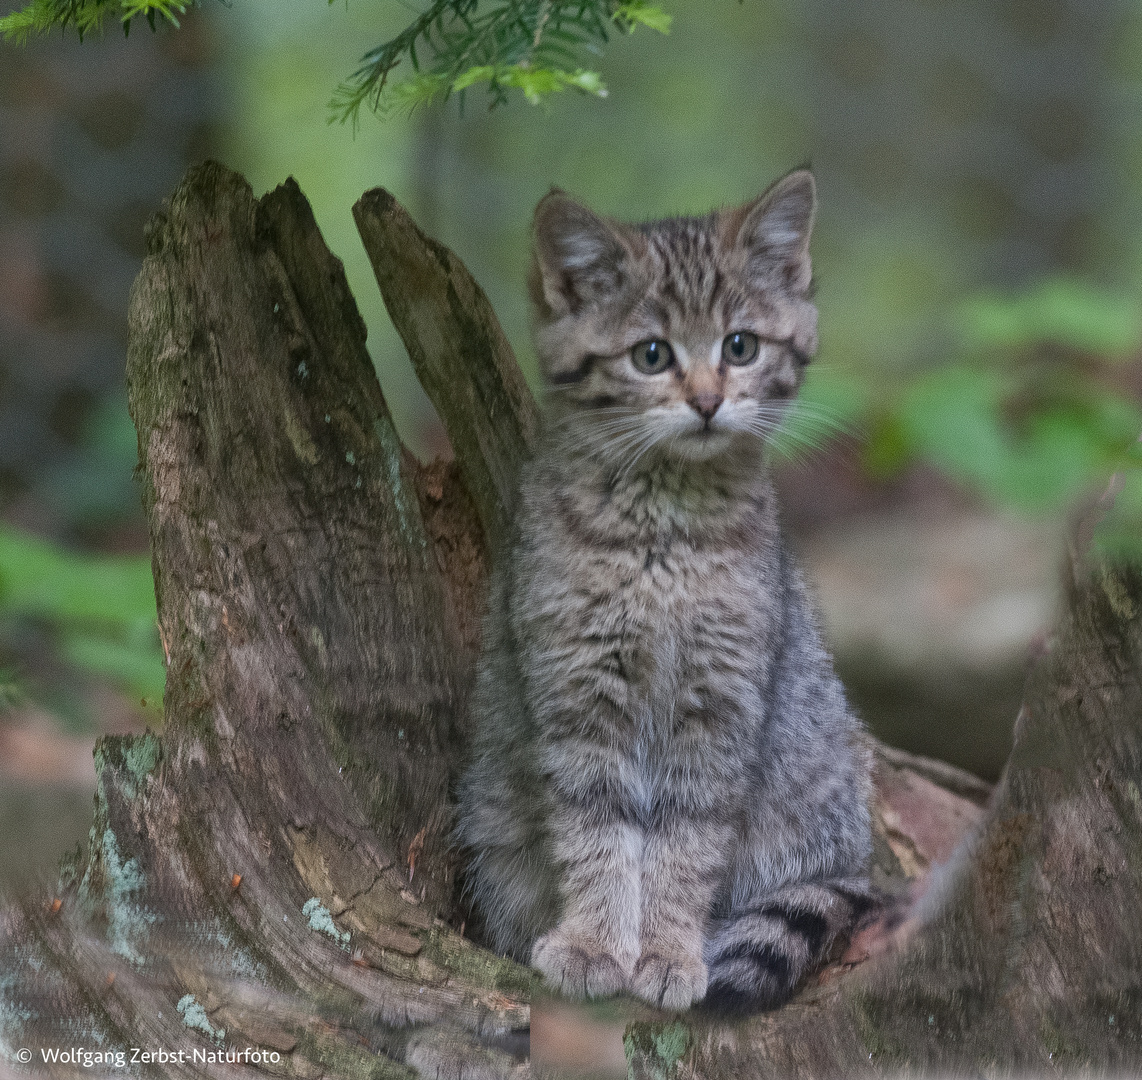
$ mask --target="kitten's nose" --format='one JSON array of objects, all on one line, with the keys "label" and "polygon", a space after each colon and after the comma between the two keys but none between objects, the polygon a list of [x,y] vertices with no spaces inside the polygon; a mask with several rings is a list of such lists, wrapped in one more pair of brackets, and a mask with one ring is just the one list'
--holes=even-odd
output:
[{"label": "kitten's nose", "polygon": [[688,403],[705,421],[709,421],[714,416],[724,399],[721,393],[704,391],[696,394],[688,399]]}]

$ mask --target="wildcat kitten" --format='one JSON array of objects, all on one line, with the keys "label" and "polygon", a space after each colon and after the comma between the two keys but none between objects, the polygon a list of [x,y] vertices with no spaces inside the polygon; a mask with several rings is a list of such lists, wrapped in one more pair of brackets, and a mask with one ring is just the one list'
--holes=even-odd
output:
[{"label": "wildcat kitten", "polygon": [[514,543],[494,577],[474,700],[475,747],[460,793],[460,839],[470,852],[469,892],[491,947],[532,963],[565,994],[596,996],[626,990],[665,1008],[684,1008],[704,997],[730,1004],[777,1004],[821,960],[867,902],[869,757],[817,632],[803,582],[782,541],[763,448],[798,388],[817,339],[808,244],[816,203],[812,174],[797,170],[745,207],[628,227],[599,217],[557,190],[537,205],[531,292],[537,314],[537,349],[551,390],[543,442],[523,475]]}]

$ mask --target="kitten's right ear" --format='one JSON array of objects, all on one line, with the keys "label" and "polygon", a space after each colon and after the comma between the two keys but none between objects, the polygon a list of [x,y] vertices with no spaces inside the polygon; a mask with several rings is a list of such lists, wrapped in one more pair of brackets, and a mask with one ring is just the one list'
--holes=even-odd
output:
[{"label": "kitten's right ear", "polygon": [[807,169],[798,169],[780,179],[754,201],[726,215],[726,222],[736,235],[736,243],[745,253],[748,274],[760,284],[780,284],[799,294],[806,294],[810,289],[812,273],[808,247],[816,210],[816,190],[814,178]]},{"label": "kitten's right ear", "polygon": [[620,226],[605,220],[554,187],[538,204],[533,221],[534,253],[529,284],[532,299],[541,313],[555,317],[577,312],[583,307],[614,296],[628,280],[632,252]]}]

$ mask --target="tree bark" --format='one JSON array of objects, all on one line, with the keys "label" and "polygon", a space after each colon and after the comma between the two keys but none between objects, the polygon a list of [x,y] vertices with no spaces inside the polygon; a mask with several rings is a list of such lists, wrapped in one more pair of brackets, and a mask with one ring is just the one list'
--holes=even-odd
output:
[{"label": "tree bark", "polygon": [[392,195],[380,188],[365,193],[352,211],[390,315],[407,348],[418,377],[446,427],[465,486],[475,502],[491,550],[500,550],[508,540],[517,469],[534,446],[539,425],[536,406],[488,300],[455,253],[423,234]]},{"label": "tree bark", "polygon": [[[47,1047],[162,1051],[185,1059],[133,1063],[139,1076],[255,1075],[251,1065],[203,1058],[250,1047],[278,1057],[266,1069],[278,1075],[496,1077],[525,1073],[533,973],[463,938],[448,795],[465,747],[465,714],[489,556],[506,538],[516,469],[536,438],[536,409],[486,298],[454,254],[424,236],[387,192],[368,192],[353,210],[385,300],[455,446],[456,464],[421,467],[399,443],[365,348],[365,331],[343,275],[292,180],[258,201],[242,178],[209,164],[192,170],[149,231],[149,254],[132,296],[128,376],[168,673],[162,734],[102,739],[96,751],[99,786],[89,852],[66,869],[54,896],[27,898],[0,911],[0,1068],[17,1047],[32,1048],[34,1075],[101,1076],[81,1062],[42,1062]],[[1104,568],[1074,572],[1068,615],[1031,681],[1011,761],[978,836],[948,870],[931,873],[923,913],[896,932],[899,947],[861,965],[872,930],[788,1008],[734,1025],[698,1013],[633,1023],[625,1041],[635,1077],[837,1076],[910,1069],[997,1071],[1090,1063],[1119,1067],[1140,1061],[1140,644],[1141,586],[1133,573]],[[947,858],[956,838],[980,819],[986,789],[957,770],[879,749],[875,880],[901,894]]]}]

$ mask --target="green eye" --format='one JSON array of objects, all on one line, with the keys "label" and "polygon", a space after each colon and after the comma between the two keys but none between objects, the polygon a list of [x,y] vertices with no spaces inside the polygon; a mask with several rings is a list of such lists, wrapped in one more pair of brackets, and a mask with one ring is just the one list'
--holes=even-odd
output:
[{"label": "green eye", "polygon": [[730,364],[740,366],[748,364],[757,357],[759,349],[759,340],[757,336],[747,331],[739,331],[728,336],[723,340],[722,353],[723,359]]},{"label": "green eye", "polygon": [[652,375],[661,373],[668,369],[674,361],[674,355],[671,345],[667,342],[660,339],[640,343],[634,346],[631,353],[632,362],[639,371]]}]

